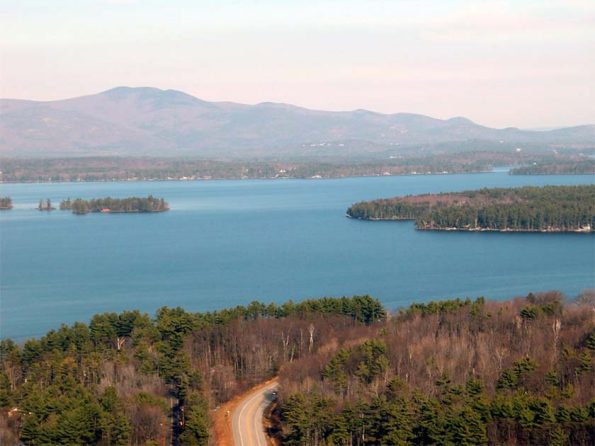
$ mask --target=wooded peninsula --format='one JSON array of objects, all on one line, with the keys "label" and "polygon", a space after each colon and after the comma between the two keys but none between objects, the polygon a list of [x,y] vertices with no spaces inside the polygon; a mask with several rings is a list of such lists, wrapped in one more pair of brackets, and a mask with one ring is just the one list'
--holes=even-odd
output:
[{"label": "wooded peninsula", "polygon": [[69,199],[63,200],[60,204],[60,210],[70,210],[75,214],[83,215],[91,212],[114,213],[144,213],[163,212],[169,210],[169,204],[162,198],[157,198],[150,195],[146,198],[132,197],[120,199],[108,197],[104,198],[85,200],[78,198],[74,200]]},{"label": "wooded peninsula", "polygon": [[96,314],[88,324],[79,322],[53,330],[38,339],[30,339],[20,345],[8,339],[0,340],[0,444],[52,445],[219,445],[211,421],[220,405],[258,383],[278,375],[280,387],[270,418],[269,433],[284,445],[352,446],[393,445],[595,445],[595,327],[592,315],[595,308],[595,292],[585,291],[571,302],[558,292],[535,294],[503,302],[461,299],[416,304],[391,314],[377,300],[369,296],[318,299],[280,304],[253,303],[244,306],[208,313],[192,313],[179,308],[160,308],[153,317],[138,311]]},{"label": "wooded peninsula", "polygon": [[414,220],[417,229],[424,230],[490,231],[511,232],[593,232],[595,228],[595,185],[583,185],[579,186],[557,186],[483,189],[474,191],[419,195],[381,199],[354,204],[347,211],[347,217],[364,220]]}]

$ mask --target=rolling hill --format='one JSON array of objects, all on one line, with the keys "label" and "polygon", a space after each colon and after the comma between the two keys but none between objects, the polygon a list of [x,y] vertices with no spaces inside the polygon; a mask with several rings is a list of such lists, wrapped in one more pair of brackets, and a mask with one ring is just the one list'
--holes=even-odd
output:
[{"label": "rolling hill", "polygon": [[311,110],[287,104],[267,103],[248,105],[226,102],[208,102],[179,91],[150,88],[118,87],[101,93],[69,99],[45,102],[8,99],[0,99],[0,156],[73,156],[106,155],[136,156],[145,155],[219,157],[290,156],[355,156],[412,152],[510,148],[518,146],[532,148],[595,146],[595,125],[588,125],[545,131],[530,131],[513,128],[499,129],[488,128],[461,117],[444,120],[408,113],[384,114],[363,110],[336,112]]}]

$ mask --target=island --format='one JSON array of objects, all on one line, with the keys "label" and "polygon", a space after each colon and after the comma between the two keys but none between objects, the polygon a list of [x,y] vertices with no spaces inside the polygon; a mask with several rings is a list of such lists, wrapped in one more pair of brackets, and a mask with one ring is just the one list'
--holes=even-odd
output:
[{"label": "island", "polygon": [[347,210],[347,217],[363,220],[414,220],[418,230],[522,232],[572,232],[589,233],[595,230],[595,185],[582,185],[580,186],[557,186],[485,189],[470,191],[397,197],[356,203]]},{"label": "island", "polygon": [[150,195],[146,198],[138,197],[130,197],[121,199],[108,197],[95,199],[86,200],[79,198],[72,200],[69,198],[60,203],[60,210],[70,210],[75,214],[81,215],[94,212],[107,213],[151,213],[169,211],[169,204],[162,198],[157,198]]},{"label": "island", "polygon": [[55,210],[55,206],[54,208],[51,201],[49,198],[45,200],[41,199],[40,200],[37,209],[40,211],[50,211]]},{"label": "island", "polygon": [[0,210],[9,210],[13,208],[12,200],[10,197],[6,196],[7,197],[0,197]]}]

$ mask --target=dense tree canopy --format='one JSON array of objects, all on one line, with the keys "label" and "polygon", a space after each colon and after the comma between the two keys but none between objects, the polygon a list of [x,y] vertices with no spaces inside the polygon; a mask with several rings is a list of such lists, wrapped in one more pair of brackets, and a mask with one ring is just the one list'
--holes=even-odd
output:
[{"label": "dense tree canopy", "polygon": [[502,445],[590,445],[595,443],[595,326],[592,316],[593,307],[562,303],[561,293],[544,293],[503,303],[487,302],[483,299],[444,301],[413,305],[385,323],[376,326],[376,335],[321,350],[316,355],[304,358],[282,371],[279,404],[276,412],[280,440],[287,445]]},{"label": "dense tree canopy", "polygon": [[85,200],[78,198],[74,200],[68,198],[60,203],[60,210],[71,210],[76,214],[86,214],[90,212],[136,213],[159,212],[170,210],[168,204],[163,198],[156,198],[150,195],[146,198],[132,197],[121,199],[113,198],[109,197],[97,199]]},{"label": "dense tree canopy", "polygon": [[137,311],[97,314],[88,324],[74,323],[18,345],[9,339],[0,341],[0,444],[40,445],[45,444],[154,445],[158,444],[215,445],[210,420],[211,409],[256,384],[280,373],[281,388],[273,419],[278,438],[288,445],[467,444],[536,444],[591,445],[595,437],[595,330],[593,293],[583,293],[575,303],[566,303],[559,292],[536,294],[506,302],[460,299],[415,304],[388,317],[380,302],[368,296],[314,299],[277,305],[254,302],[246,306],[206,313],[192,313],[179,308],[160,308],[154,317]]},{"label": "dense tree canopy", "polygon": [[154,318],[138,311],[96,314],[88,324],[78,323],[51,331],[39,339],[29,339],[20,346],[8,339],[0,341],[0,444],[15,444],[19,438],[26,445],[60,444],[147,445],[177,442],[182,445],[200,445],[215,444],[210,430],[210,409],[255,384],[276,374],[282,365],[315,353],[329,334],[355,327],[366,328],[385,319],[385,310],[377,300],[367,296],[315,299],[278,305],[253,302],[248,305],[207,313],[192,313],[179,308],[160,308]]},{"label": "dense tree canopy", "polygon": [[354,218],[366,220],[415,220],[417,229],[427,229],[515,231],[595,231],[595,185],[563,186],[527,187],[511,189],[484,189],[473,191],[401,197],[363,202],[355,204],[347,210],[347,215]]}]

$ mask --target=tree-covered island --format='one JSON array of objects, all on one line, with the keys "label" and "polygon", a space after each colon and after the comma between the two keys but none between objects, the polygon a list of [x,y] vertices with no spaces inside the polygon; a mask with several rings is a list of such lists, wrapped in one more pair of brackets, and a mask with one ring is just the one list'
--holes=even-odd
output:
[{"label": "tree-covered island", "polygon": [[580,186],[557,186],[485,189],[452,193],[430,194],[390,198],[357,203],[347,210],[348,217],[364,220],[415,220],[417,229],[430,230],[488,231],[515,232],[593,232],[595,228],[595,185],[584,185]]},{"label": "tree-covered island", "polygon": [[120,199],[108,197],[104,198],[86,200],[79,198],[72,200],[69,198],[60,203],[60,210],[70,210],[75,214],[86,214],[92,212],[115,213],[146,213],[163,212],[169,210],[169,204],[162,198],[157,198],[150,195],[146,198],[138,197],[132,197]]},{"label": "tree-covered island", "polygon": [[6,196],[7,197],[0,197],[0,210],[8,210],[13,208],[12,200],[10,197]]}]

